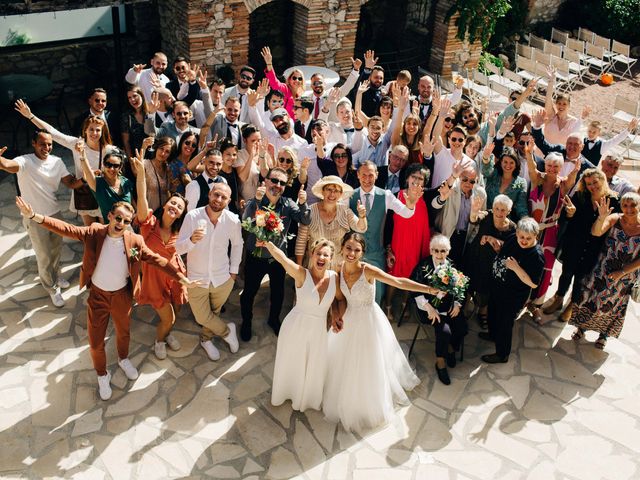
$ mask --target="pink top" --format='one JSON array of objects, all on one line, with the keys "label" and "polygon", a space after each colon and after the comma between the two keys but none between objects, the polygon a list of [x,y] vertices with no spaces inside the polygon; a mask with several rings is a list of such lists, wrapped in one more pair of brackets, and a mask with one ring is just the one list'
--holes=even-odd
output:
[{"label": "pink top", "polygon": [[545,124],[543,128],[544,137],[546,141],[552,144],[558,144],[565,145],[567,138],[570,134],[579,131],[582,125],[582,121],[578,118],[568,119],[563,128],[561,130],[558,125],[558,117],[556,114],[552,120]]},{"label": "pink top", "polygon": [[295,120],[294,100],[291,92],[287,84],[279,81],[276,76],[274,69],[269,70],[269,71],[265,69],[265,75],[269,82],[270,87],[283,93],[284,95],[284,107],[287,111],[290,117]]}]

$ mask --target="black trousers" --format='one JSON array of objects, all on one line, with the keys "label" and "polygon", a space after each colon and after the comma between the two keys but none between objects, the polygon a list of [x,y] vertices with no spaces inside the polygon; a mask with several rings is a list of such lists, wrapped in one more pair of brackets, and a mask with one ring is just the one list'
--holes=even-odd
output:
[{"label": "black trousers", "polygon": [[447,357],[449,344],[454,351],[458,351],[467,332],[467,325],[466,318],[460,312],[457,317],[452,318],[447,315],[440,314],[440,322],[434,323],[435,341],[435,347],[436,357]]},{"label": "black trousers", "polygon": [[463,267],[464,254],[466,243],[467,231],[454,231],[450,238],[451,249],[449,257],[459,269]]},{"label": "black trousers", "polygon": [[247,321],[250,326],[253,316],[253,306],[255,297],[260,287],[261,282],[265,275],[268,275],[270,280],[270,301],[269,322],[278,324],[284,298],[284,290],[285,270],[278,262],[272,259],[255,258],[252,254],[248,253],[246,257],[245,266],[244,288],[240,297],[241,313],[244,325]]},{"label": "black trousers", "polygon": [[572,259],[570,260],[565,260],[562,265],[562,272],[558,282],[558,288],[556,294],[560,296],[564,296],[568,290],[572,280],[573,280],[573,285],[571,297],[571,301],[575,303],[579,302],[580,300],[582,288],[582,282],[585,276],[592,271],[593,268],[587,268],[576,259]]},{"label": "black trousers", "polygon": [[508,299],[508,293],[492,290],[489,298],[488,313],[488,323],[489,333],[496,345],[496,353],[503,358],[507,358],[511,352],[513,326],[516,318],[524,306],[526,300],[512,299]]}]

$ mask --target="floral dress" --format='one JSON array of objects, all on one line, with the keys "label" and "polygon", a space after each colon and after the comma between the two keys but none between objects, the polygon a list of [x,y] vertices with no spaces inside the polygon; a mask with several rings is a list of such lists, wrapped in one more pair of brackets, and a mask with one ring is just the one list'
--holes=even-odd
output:
[{"label": "floral dress", "polygon": [[608,278],[609,274],[620,270],[626,265],[637,259],[640,254],[640,235],[628,236],[617,221],[611,229],[606,239],[604,248],[600,256],[598,263],[592,273],[585,280],[583,284],[581,300],[573,309],[570,324],[585,330],[593,330],[609,337],[619,338],[623,326],[631,291],[640,274],[638,270],[622,277],[619,281],[615,282]]}]

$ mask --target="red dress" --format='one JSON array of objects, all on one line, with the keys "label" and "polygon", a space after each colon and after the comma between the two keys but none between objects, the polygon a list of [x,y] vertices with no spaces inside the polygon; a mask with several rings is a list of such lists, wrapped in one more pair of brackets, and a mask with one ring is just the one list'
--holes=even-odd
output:
[{"label": "red dress", "polygon": [[[429,225],[428,210],[423,198],[420,198],[417,202],[413,216],[406,219],[395,213],[393,215],[393,234],[391,243],[391,247],[395,257],[395,264],[389,271],[390,274],[397,277],[409,278],[417,264],[429,255],[430,232]],[[398,195],[399,200],[406,205],[405,190],[401,190]]]},{"label": "red dress", "polygon": [[[187,289],[177,281],[149,263],[144,262],[142,266],[142,281],[138,304],[150,304],[154,309],[158,309],[167,303],[179,305],[187,303]],[[182,273],[186,276],[186,268],[180,257],[176,252],[175,245],[178,234],[172,234],[168,242],[164,243],[161,236],[159,222],[150,209],[148,217],[140,226],[140,232],[146,244],[151,250],[167,259]]]}]

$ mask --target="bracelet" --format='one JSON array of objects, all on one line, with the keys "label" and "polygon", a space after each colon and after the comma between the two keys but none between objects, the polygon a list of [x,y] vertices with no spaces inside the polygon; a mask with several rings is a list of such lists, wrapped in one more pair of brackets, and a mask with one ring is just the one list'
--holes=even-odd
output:
[{"label": "bracelet", "polygon": [[29,218],[30,220],[34,218],[36,214],[35,211]]},{"label": "bracelet", "polygon": [[33,120],[31,119],[35,118],[35,116],[33,113],[29,118],[29,120]]}]

